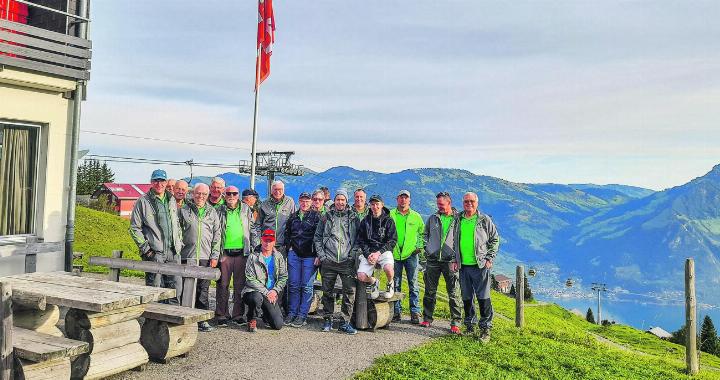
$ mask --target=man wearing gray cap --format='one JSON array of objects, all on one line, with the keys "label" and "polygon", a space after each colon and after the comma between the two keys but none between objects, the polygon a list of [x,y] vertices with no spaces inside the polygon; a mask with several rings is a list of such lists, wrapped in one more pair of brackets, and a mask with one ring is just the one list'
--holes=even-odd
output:
[{"label": "man wearing gray cap", "polygon": [[338,331],[351,335],[358,333],[349,321],[353,313],[356,287],[355,282],[355,243],[359,221],[353,212],[349,208],[347,190],[338,188],[334,199],[334,203],[325,214],[321,215],[313,240],[315,250],[320,261],[323,293],[322,300],[324,312],[324,323],[321,331],[327,332],[331,331],[335,305],[334,298],[334,288],[338,275],[341,279],[343,297],[341,323]]},{"label": "man wearing gray cap", "polygon": [[[180,259],[179,254],[183,246],[180,226],[178,218],[177,205],[172,195],[167,189],[167,175],[165,171],[159,169],[152,172],[151,179],[151,189],[136,201],[130,219],[130,234],[139,249],[142,260],[164,263],[168,262],[179,263]],[[161,286],[167,288],[175,288],[176,284],[175,277],[167,275],[158,276],[154,273],[145,273],[146,286]],[[176,297],[170,302],[177,303]]]},{"label": "man wearing gray cap", "polygon": [[[393,249],[395,280],[395,291],[401,292],[403,271],[405,271],[409,292],[409,302],[412,324],[420,324],[419,287],[417,277],[419,257],[424,247],[424,223],[420,214],[410,208],[410,191],[401,189],[397,196],[397,207],[389,212],[394,221],[397,232],[397,243]],[[393,321],[401,321],[402,306],[400,302],[395,302]]]}]

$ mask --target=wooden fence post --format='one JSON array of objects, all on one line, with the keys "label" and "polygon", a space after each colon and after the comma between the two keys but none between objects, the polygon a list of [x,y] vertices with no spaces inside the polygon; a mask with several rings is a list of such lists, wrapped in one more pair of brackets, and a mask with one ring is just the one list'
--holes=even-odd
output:
[{"label": "wooden fence post", "polygon": [[[109,270],[109,281],[119,282],[121,269],[119,268],[112,268],[112,266]],[[122,250],[114,250],[113,249],[111,258],[122,258],[123,252]]]},{"label": "wooden fence post", "polygon": [[0,283],[0,370],[0,380],[13,380],[13,374],[14,358],[13,355],[13,326],[12,303],[12,291],[10,283]]},{"label": "wooden fence post", "polygon": [[520,328],[524,327],[524,266],[520,265],[516,267],[516,283],[515,287],[516,293],[516,306],[515,325]]},{"label": "wooden fence post", "polygon": [[685,307],[686,323],[686,358],[687,372],[691,375],[696,375],[699,371],[699,364],[697,350],[697,331],[696,308],[695,277],[694,260],[691,258],[687,258],[685,264],[685,291],[686,303]]}]

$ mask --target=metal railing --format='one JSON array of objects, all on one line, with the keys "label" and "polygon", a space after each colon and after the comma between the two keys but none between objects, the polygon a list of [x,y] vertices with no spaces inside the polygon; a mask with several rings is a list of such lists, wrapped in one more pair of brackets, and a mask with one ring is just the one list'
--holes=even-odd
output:
[{"label": "metal railing", "polygon": [[[28,20],[28,24],[11,21],[0,17],[0,65],[19,68],[77,80],[86,80],[90,78],[91,41],[65,33],[60,33],[31,25],[33,20]],[[25,0],[15,0],[15,2],[46,11],[61,15],[67,19],[72,18],[74,23],[86,23],[90,21],[87,17],[71,14],[67,12],[54,9]]]}]

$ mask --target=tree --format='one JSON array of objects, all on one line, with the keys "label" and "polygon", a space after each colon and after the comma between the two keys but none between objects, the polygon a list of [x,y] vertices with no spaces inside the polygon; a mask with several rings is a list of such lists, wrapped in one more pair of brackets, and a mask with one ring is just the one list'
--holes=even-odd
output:
[{"label": "tree", "polygon": [[709,315],[706,315],[701,328],[699,342],[701,351],[715,355],[720,354],[718,338],[717,332],[711,319]]},{"label": "tree", "polygon": [[534,297],[530,288],[527,276],[523,276],[524,280],[524,293],[523,298],[524,296],[525,301],[533,301]]},{"label": "tree", "polygon": [[[673,332],[671,338],[667,339],[671,342],[685,346],[686,342],[687,334],[687,329],[686,325],[682,325],[677,331]],[[696,341],[699,349],[699,347],[700,339],[697,339]]]},{"label": "tree", "polygon": [[586,320],[591,323],[596,323],[595,318],[593,312],[591,308],[588,308],[586,315]]},{"label": "tree", "polygon": [[91,200],[88,207],[92,209],[105,212],[116,215],[117,213],[116,206],[115,202],[111,202],[107,194],[102,194],[96,199]]},{"label": "tree", "polygon": [[499,283],[496,279],[494,274],[492,274],[490,275],[491,279],[491,289],[495,291],[500,291],[499,287]]},{"label": "tree", "polygon": [[114,173],[106,163],[100,164],[98,160],[86,160],[78,167],[77,186],[76,191],[78,195],[88,195],[93,193],[100,184],[114,181]]}]

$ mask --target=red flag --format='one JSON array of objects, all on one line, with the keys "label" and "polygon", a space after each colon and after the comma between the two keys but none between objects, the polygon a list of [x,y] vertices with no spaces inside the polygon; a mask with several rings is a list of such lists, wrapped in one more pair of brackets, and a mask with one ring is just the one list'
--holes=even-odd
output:
[{"label": "red flag", "polygon": [[[260,48],[260,54],[258,58],[260,61],[259,69],[260,71],[258,76],[257,70],[256,73],[256,78],[259,77],[259,81],[256,85],[256,88],[270,75],[270,57],[272,54],[272,50],[274,41],[275,23],[272,4],[272,0],[259,0],[258,19],[257,48]],[[258,65],[256,64],[256,71],[257,69]]]}]

